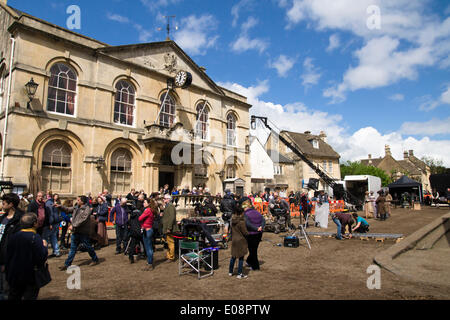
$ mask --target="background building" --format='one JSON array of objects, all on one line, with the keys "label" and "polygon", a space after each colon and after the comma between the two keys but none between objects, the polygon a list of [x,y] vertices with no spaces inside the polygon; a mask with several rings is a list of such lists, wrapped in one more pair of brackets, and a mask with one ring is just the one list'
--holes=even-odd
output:
[{"label": "background building", "polygon": [[431,191],[430,182],[429,180],[431,172],[430,167],[426,165],[423,161],[414,156],[414,150],[404,151],[404,160],[397,160],[393,158],[389,145],[385,145],[385,157],[373,158],[371,154],[368,155],[368,159],[361,160],[361,163],[367,166],[373,166],[382,169],[387,175],[392,177],[395,181],[405,175],[412,179],[413,179],[422,184],[422,191]]},{"label": "background building", "polygon": [[[303,183],[307,184],[310,178],[319,179],[319,190],[325,190],[332,195],[332,190],[319,177],[310,167],[292,152],[284,143],[280,142],[277,136],[271,134],[266,143],[265,148],[274,163],[274,169],[275,173],[274,180],[270,187],[284,189],[288,191],[297,191],[303,189]],[[325,133],[321,131],[320,135],[314,135],[309,132],[301,133],[281,131],[280,135],[285,136],[288,134],[295,142],[303,154],[312,162],[336,181],[341,179],[339,162],[340,156],[327,142]]]},{"label": "background building", "polygon": [[[7,6],[4,1],[0,3],[0,48],[1,54],[0,128],[5,128],[7,106],[6,102],[9,91],[7,137],[4,150],[3,177],[12,177],[15,184],[57,192],[65,196],[75,196],[89,191],[96,192],[106,188],[115,194],[127,193],[132,187],[156,192],[162,185],[179,186],[207,185],[212,193],[222,192],[224,182],[239,178],[245,192],[250,192],[249,141],[249,105],[246,98],[216,85],[200,67],[173,41],[120,46],[111,46],[44,21]],[[175,88],[167,94],[168,83],[181,69],[192,74],[192,85],[185,89]],[[39,86],[27,109],[29,99],[25,87],[32,77]],[[9,72],[11,49],[14,44],[11,73]],[[174,154],[187,161],[174,163]],[[11,91],[6,85],[11,78]]]}]

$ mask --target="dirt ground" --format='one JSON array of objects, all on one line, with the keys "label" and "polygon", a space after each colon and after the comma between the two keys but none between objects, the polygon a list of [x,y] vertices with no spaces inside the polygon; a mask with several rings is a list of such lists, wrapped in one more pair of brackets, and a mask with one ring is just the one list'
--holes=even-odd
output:
[{"label": "dirt ground", "polygon": [[[283,241],[279,234],[265,233],[259,249],[259,256],[261,263],[261,271],[245,270],[249,278],[240,280],[235,277],[228,277],[230,249],[219,251],[219,268],[212,277],[199,280],[194,274],[178,276],[178,263],[165,262],[165,252],[161,245],[157,245],[155,254],[156,268],[152,271],[143,271],[146,262],[142,260],[130,265],[125,255],[114,255],[115,245],[111,245],[96,252],[102,262],[96,266],[89,266],[90,259],[87,253],[77,253],[73,264],[81,267],[81,290],[68,290],[66,284],[69,274],[58,270],[67,256],[48,259],[53,281],[41,290],[39,299],[56,300],[78,299],[115,300],[131,299],[136,300],[206,300],[210,299],[225,300],[268,300],[343,299],[347,300],[372,299],[450,299],[450,283],[426,284],[400,278],[385,270],[381,270],[381,289],[368,290],[366,283],[369,276],[366,272],[367,268],[373,264],[373,257],[379,252],[393,245],[394,240],[387,240],[382,243],[374,240],[364,241],[357,239],[339,241],[332,238],[311,238],[312,247],[310,251],[303,240],[299,248],[289,248],[276,246]],[[447,209],[428,208],[421,211],[398,209],[393,210],[391,218],[383,222],[369,219],[372,233],[401,233],[407,236],[447,212]],[[330,220],[328,231],[335,231],[337,226]],[[325,231],[324,229],[308,228],[309,231]],[[298,225],[299,219],[294,219],[294,224]]]}]

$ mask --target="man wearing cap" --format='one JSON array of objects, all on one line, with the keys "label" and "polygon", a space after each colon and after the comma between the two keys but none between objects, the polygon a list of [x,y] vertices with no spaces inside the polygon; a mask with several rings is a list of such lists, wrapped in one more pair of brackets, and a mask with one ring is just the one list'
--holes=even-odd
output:
[{"label": "man wearing cap", "polygon": [[178,226],[176,219],[176,209],[171,202],[172,198],[168,193],[164,197],[164,206],[165,204],[163,215],[162,213],[162,218],[163,232],[165,236],[168,247],[168,250],[166,256],[169,261],[175,261],[175,241],[172,233],[179,231]]}]

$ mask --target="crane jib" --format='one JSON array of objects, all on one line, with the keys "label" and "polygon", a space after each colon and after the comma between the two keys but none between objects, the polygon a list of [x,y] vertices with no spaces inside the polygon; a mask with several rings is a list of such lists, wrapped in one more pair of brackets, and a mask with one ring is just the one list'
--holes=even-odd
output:
[{"label": "crane jib", "polygon": [[[337,184],[335,181],[318,167],[311,162],[295,145],[295,142],[290,142],[284,137],[279,134],[273,129],[271,127],[267,122],[267,118],[265,117],[252,116],[252,122],[259,118],[264,125],[268,129],[274,134],[291,150],[303,161],[311,168],[312,168],[325,183],[334,189]],[[344,195],[345,199],[344,200],[354,205],[361,206],[362,202],[357,198],[349,192],[347,190],[343,190]],[[285,134],[292,140],[288,133]]]}]

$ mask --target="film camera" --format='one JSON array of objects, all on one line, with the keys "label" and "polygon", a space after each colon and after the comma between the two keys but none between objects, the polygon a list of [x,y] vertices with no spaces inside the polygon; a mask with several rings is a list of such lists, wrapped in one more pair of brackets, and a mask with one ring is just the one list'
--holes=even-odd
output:
[{"label": "film camera", "polygon": [[276,234],[287,231],[287,215],[289,214],[287,210],[279,207],[279,205],[276,205],[270,210],[273,218],[273,222],[266,224],[265,231],[273,232]]}]

